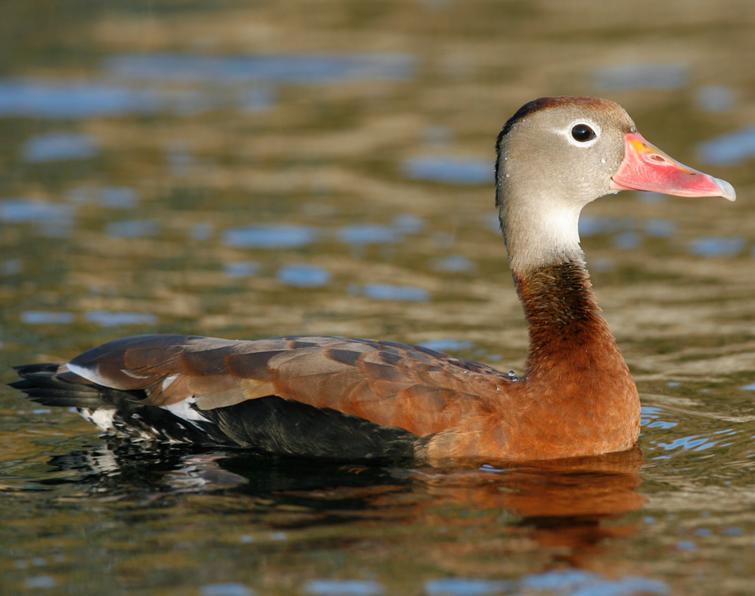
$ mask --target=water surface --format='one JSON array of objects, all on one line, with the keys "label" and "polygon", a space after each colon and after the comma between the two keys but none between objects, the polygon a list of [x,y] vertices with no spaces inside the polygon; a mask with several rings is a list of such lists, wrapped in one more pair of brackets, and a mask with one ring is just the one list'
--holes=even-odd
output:
[{"label": "water surface", "polygon": [[41,407],[0,386],[0,592],[266,594],[741,594],[753,592],[755,509],[755,226],[751,96],[755,81],[743,59],[755,52],[753,12],[744,3],[632,2],[618,8],[614,4],[454,1],[289,3],[103,2],[28,0],[3,3],[0,42],[0,381],[11,381],[13,363],[60,360],[117,336],[158,331],[250,338],[299,333],[352,335],[416,343],[521,372],[528,338],[498,234],[491,184],[494,139],[504,120],[527,99],[546,94],[602,94],[627,106],[644,135],[681,160],[734,182],[739,200],[669,198],[623,193],[587,207],[581,229],[596,291],[643,396],[641,450],[562,465],[447,469],[373,467],[276,460],[240,454],[153,450],[109,443],[72,413]]}]

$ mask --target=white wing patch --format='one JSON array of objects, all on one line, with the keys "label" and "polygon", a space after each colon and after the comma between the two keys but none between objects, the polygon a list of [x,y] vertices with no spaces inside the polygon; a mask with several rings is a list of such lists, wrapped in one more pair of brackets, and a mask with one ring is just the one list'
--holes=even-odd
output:
[{"label": "white wing patch", "polygon": [[179,402],[172,404],[159,406],[176,416],[197,426],[195,422],[211,422],[206,418],[197,410],[197,409],[190,407],[196,403],[196,398],[192,396]]},{"label": "white wing patch", "polygon": [[[95,424],[98,428],[104,432],[115,430],[114,421],[116,410],[111,408],[98,408],[94,410],[87,408],[82,408],[78,410],[82,417],[89,422]],[[72,370],[76,374],[80,374],[77,372]]]}]

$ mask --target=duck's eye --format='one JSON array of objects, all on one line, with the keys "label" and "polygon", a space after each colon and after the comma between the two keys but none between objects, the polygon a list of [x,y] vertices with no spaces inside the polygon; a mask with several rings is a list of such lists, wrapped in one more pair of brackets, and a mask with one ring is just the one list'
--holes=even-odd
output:
[{"label": "duck's eye", "polygon": [[596,134],[592,128],[585,124],[581,123],[575,125],[571,130],[571,134],[574,139],[579,142],[584,143],[596,138]]}]

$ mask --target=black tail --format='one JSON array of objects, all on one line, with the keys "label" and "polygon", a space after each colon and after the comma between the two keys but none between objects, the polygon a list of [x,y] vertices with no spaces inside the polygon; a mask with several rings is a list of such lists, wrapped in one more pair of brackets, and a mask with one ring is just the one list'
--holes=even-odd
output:
[{"label": "black tail", "polygon": [[20,378],[8,385],[23,392],[31,399],[45,405],[63,407],[96,408],[112,402],[112,397],[106,393],[123,393],[94,385],[67,380],[64,375],[58,374],[59,364],[45,363],[43,364],[31,364],[14,367]]},{"label": "black tail", "polygon": [[93,422],[91,414],[99,409],[112,411],[112,427],[106,431],[117,436],[139,439],[171,440],[190,443],[219,445],[228,442],[226,437],[208,425],[209,429],[201,430],[159,407],[145,406],[142,402],[146,395],[144,391],[119,390],[95,384],[69,371],[59,372],[59,365],[47,363],[23,365],[14,367],[20,378],[8,385],[23,392],[31,399],[44,405],[62,407],[75,407],[89,420]]}]

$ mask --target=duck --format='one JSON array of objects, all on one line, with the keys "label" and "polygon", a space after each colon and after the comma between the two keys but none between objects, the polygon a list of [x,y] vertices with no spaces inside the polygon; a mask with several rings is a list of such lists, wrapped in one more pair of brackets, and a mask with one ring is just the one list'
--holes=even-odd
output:
[{"label": "duck", "polygon": [[503,126],[496,140],[495,199],[508,260],[530,333],[525,372],[520,376],[419,346],[360,338],[291,336],[248,340],[179,335],[151,334],[116,339],[85,352],[64,363],[39,363],[16,366],[18,379],[10,385],[40,404],[73,408],[110,437],[141,443],[178,443],[204,448],[239,449],[263,455],[349,461],[410,461],[429,465],[463,461],[525,462],[587,457],[630,450],[637,444],[640,428],[640,401],[636,384],[595,299],[577,227],[582,209],[595,199],[625,190],[648,191],[684,197],[719,197],[735,201],[733,185],[680,163],[644,139],[625,109],[611,100],[589,97],[543,97],[524,104]]}]

